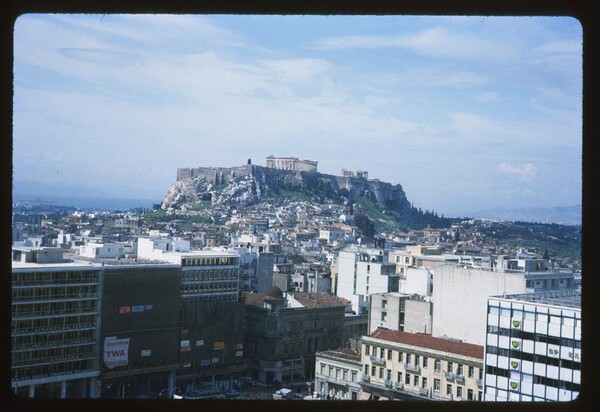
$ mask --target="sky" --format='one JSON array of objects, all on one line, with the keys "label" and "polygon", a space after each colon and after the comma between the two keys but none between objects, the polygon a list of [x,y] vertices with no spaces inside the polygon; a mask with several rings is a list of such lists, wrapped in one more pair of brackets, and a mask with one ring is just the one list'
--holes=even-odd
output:
[{"label": "sky", "polygon": [[174,15],[24,14],[15,21],[14,40],[13,180],[97,187],[107,193],[162,200],[180,167],[237,166],[248,163],[266,165],[266,155],[287,156],[317,160],[319,172],[340,176],[342,168],[369,171],[369,177],[400,185],[413,205],[448,216],[491,208],[554,207],[581,204],[582,186],[582,26],[572,17],[414,16]]}]

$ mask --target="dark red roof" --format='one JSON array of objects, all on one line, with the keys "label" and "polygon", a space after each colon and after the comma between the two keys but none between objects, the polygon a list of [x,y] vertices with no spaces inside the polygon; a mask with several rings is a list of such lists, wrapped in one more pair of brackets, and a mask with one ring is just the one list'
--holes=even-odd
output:
[{"label": "dark red roof", "polygon": [[382,329],[378,329],[370,335],[371,337],[383,340],[436,350],[438,351],[451,353],[483,360],[484,354],[484,346],[473,344],[441,338],[434,337],[430,335],[422,333],[410,333],[402,331]]}]

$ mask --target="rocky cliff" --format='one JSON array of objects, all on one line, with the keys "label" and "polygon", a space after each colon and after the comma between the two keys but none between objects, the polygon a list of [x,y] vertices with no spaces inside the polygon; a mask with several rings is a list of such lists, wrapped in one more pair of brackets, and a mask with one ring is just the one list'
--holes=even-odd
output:
[{"label": "rocky cliff", "polygon": [[204,176],[194,176],[176,181],[169,189],[161,206],[163,210],[170,212],[184,212],[209,202],[213,205],[244,207],[258,204],[262,202],[286,199],[303,199],[318,203],[332,202],[345,205],[366,205],[386,214],[405,226],[415,222],[421,212],[413,208],[407,199],[401,185],[366,179],[361,177],[345,177],[329,175],[316,172],[300,172],[275,169],[252,165],[246,169],[246,173],[219,184],[215,184],[215,180]]}]

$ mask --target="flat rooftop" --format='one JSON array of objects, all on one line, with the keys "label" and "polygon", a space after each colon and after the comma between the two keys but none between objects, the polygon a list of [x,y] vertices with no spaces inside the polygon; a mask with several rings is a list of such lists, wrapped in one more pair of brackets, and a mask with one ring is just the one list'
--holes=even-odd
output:
[{"label": "flat rooftop", "polygon": [[581,309],[581,292],[577,290],[566,290],[562,291],[549,291],[529,293],[506,295],[498,298],[508,299],[548,305]]}]

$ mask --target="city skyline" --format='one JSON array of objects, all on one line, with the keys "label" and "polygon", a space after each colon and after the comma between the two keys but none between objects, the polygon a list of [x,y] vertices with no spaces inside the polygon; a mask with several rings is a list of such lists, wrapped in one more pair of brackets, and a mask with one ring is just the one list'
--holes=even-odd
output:
[{"label": "city skyline", "polygon": [[581,203],[582,107],[582,30],[578,20],[568,17],[345,16],[175,15],[63,15],[25,14],[16,19],[14,37],[13,179],[95,186],[115,194],[162,197],[175,180],[176,169],[183,167],[242,165],[248,160],[263,166],[267,155],[318,159],[320,172],[339,175],[342,168],[367,170],[370,177],[401,185],[411,203],[445,215],[495,207],[568,206]]}]

